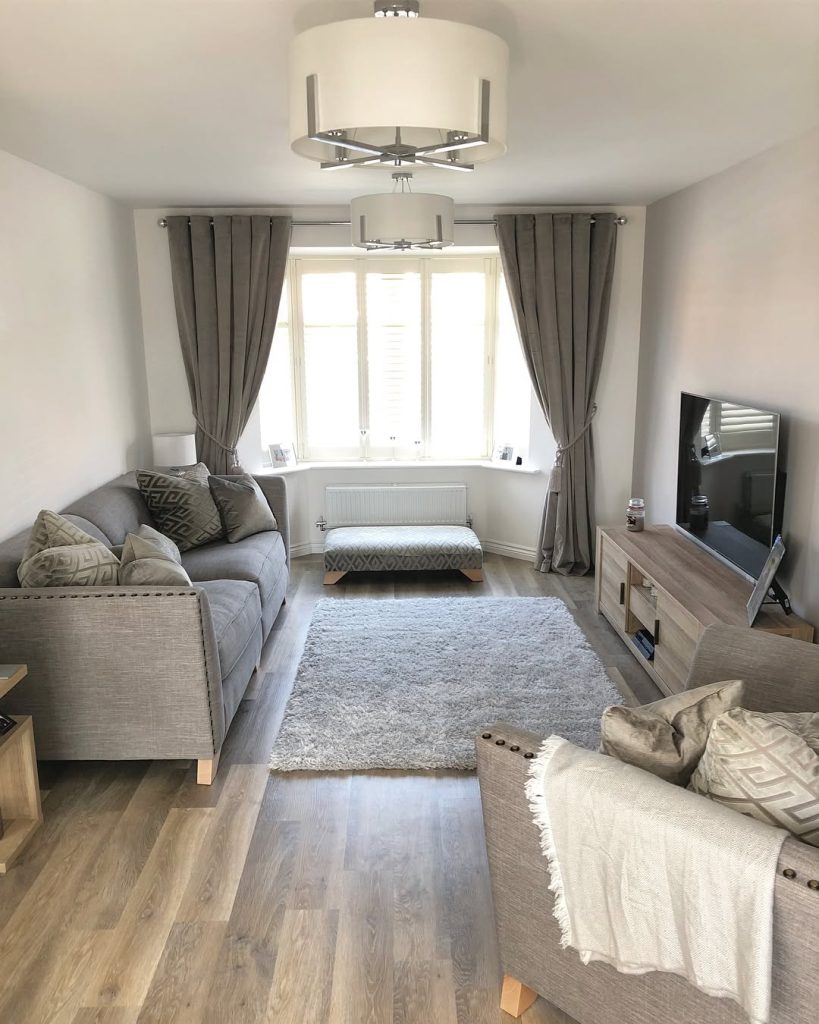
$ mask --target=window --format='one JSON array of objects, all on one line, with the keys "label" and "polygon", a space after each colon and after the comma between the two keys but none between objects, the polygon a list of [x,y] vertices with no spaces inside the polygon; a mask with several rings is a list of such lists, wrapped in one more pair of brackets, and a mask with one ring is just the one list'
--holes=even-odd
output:
[{"label": "window", "polygon": [[302,460],[399,459],[481,459],[489,456],[494,443],[510,444],[524,453],[528,443],[531,389],[497,257],[367,257],[351,258],[292,258],[270,359],[259,399],[263,447],[292,439]]}]

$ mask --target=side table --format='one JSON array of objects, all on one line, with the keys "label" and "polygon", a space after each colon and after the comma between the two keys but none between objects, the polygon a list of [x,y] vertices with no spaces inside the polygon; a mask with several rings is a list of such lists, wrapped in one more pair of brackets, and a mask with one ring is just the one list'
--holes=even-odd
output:
[{"label": "side table", "polygon": [[[12,716],[16,722],[15,726],[0,737],[0,814],[3,824],[3,833],[0,839],[0,875],[6,872],[43,820],[32,720],[31,716]],[[26,665],[0,665],[0,698],[28,674]]]}]

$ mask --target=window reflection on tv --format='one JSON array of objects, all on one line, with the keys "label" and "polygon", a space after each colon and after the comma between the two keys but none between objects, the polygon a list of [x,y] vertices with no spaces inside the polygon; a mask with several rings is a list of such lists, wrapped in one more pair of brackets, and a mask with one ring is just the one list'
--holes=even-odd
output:
[{"label": "window reflection on tv", "polygon": [[781,531],[781,509],[784,496],[784,476],[778,464],[780,417],[777,413],[737,403],[683,393],[681,399],[676,524],[700,543],[754,579],[758,578],[776,535]]}]

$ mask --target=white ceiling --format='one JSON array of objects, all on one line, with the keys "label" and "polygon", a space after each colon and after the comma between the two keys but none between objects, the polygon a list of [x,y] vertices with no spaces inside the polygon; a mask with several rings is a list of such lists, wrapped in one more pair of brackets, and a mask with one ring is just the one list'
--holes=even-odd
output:
[{"label": "white ceiling", "polygon": [[[648,203],[819,124],[819,0],[422,0],[422,14],[477,24],[503,35],[511,49],[509,149],[507,155],[467,175],[433,170],[417,171],[417,185],[451,194],[459,203]],[[371,13],[369,0],[0,0],[0,148],[133,205],[281,205],[343,202],[364,191],[388,190],[389,176],[383,169],[327,173],[290,152],[287,140],[287,48],[294,33],[312,25]],[[387,88],[412,88],[412,75],[399,71]]]}]

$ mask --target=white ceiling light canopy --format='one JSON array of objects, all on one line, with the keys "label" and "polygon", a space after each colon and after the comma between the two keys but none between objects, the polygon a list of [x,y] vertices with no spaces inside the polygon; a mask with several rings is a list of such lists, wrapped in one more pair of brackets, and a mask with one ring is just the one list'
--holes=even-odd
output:
[{"label": "white ceiling light canopy", "polygon": [[411,192],[410,186],[412,175],[406,172],[396,172],[392,176],[400,190],[392,193],[361,196],[351,202],[352,245],[370,250],[440,249],[454,243],[454,204],[451,198],[441,195]]},{"label": "white ceiling light canopy", "polygon": [[290,143],[295,153],[320,162],[324,170],[371,165],[424,165],[471,171],[475,162],[489,160],[506,152],[508,46],[502,39],[486,30],[455,22],[419,17],[419,0],[375,0],[375,17],[342,21],[309,29],[295,37],[290,53]]}]

